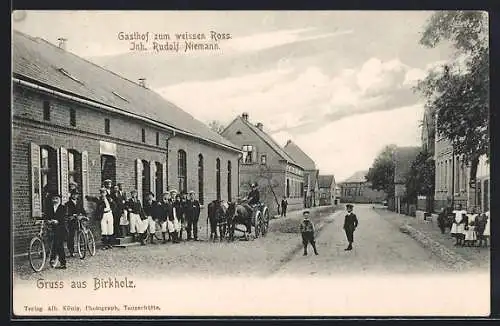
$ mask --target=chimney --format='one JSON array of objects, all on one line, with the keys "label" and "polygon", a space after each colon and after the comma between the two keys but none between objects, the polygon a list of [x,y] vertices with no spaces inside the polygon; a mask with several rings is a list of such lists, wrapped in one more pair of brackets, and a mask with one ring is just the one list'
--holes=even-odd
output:
[{"label": "chimney", "polygon": [[256,126],[259,130],[263,131],[263,124],[260,122],[256,124]]},{"label": "chimney", "polygon": [[58,39],[59,43],[58,46],[60,49],[65,50],[66,50],[66,43],[67,39],[65,38],[61,38],[63,37],[59,38]]},{"label": "chimney", "polygon": [[291,140],[289,139],[286,144],[285,146],[289,145],[291,142]]},{"label": "chimney", "polygon": [[139,81],[139,85],[145,88],[146,88],[146,78],[139,78],[138,81]]},{"label": "chimney", "polygon": [[242,118],[246,121],[248,121],[248,113],[244,112],[242,115]]}]

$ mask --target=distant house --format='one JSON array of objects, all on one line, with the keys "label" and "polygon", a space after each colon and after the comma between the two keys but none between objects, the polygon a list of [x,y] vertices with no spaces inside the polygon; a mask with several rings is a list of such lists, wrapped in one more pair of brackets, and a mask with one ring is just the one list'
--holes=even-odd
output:
[{"label": "distant house", "polygon": [[413,162],[420,151],[420,147],[397,147],[393,153],[394,169],[394,184],[395,188],[394,203],[394,210],[399,213],[401,213],[413,215],[413,211],[409,206],[405,199],[406,187],[405,185],[406,181],[406,176],[410,170],[412,162]]},{"label": "distant house", "polygon": [[287,154],[297,163],[303,167],[304,171],[304,206],[305,208],[317,206],[317,200],[319,188],[318,183],[318,178],[319,172],[316,168],[315,162],[298,146],[292,141],[288,140],[284,148]]},{"label": "distant house", "polygon": [[256,182],[260,191],[261,197],[261,201],[269,207],[271,215],[278,214],[281,201],[285,196],[288,200],[288,210],[291,211],[302,208],[304,201],[304,171],[303,167],[287,154],[285,150],[272,139],[264,130],[262,123],[253,124],[249,122],[248,114],[244,113],[236,118],[225,128],[221,135],[239,147],[243,153],[239,163],[240,179],[240,196],[242,197],[247,195],[250,189],[250,184]]},{"label": "distant house", "polygon": [[319,205],[322,206],[326,206],[335,204],[335,190],[336,186],[335,179],[334,175],[319,175],[319,194],[320,192]]},{"label": "distant house", "polygon": [[346,203],[377,203],[382,201],[387,198],[385,192],[381,191],[373,190],[370,183],[366,179],[367,171],[358,171],[352,175],[352,176],[340,183],[341,193],[341,202]]}]

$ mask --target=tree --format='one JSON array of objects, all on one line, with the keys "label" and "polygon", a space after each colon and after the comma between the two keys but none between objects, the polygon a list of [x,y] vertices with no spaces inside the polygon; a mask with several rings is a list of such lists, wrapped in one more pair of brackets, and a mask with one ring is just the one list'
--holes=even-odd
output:
[{"label": "tree", "polygon": [[212,120],[208,125],[211,130],[219,134],[221,134],[225,128],[223,124],[219,121],[215,120]]},{"label": "tree", "polygon": [[405,184],[406,188],[406,201],[412,204],[415,203],[418,196],[423,195],[427,197],[432,197],[434,193],[435,177],[435,163],[433,159],[433,155],[426,150],[421,150],[412,163],[406,176],[406,180]]},{"label": "tree", "polygon": [[375,190],[382,190],[387,194],[389,198],[393,198],[395,189],[394,188],[394,170],[395,166],[393,158],[394,151],[397,147],[394,145],[387,145],[379,154],[375,159],[373,163],[366,176],[367,181],[371,183],[371,188]]},{"label": "tree", "polygon": [[489,56],[488,33],[488,18],[486,13],[474,11],[445,11],[432,14],[419,42],[427,47],[432,48],[445,41],[449,42],[455,47],[455,59],[443,66],[440,71],[433,71],[417,85],[416,90],[425,96],[427,100],[426,105],[431,111],[437,113],[437,132],[449,140],[453,144],[455,155],[462,155],[470,165],[470,177],[471,183],[475,183],[477,168],[480,157],[484,155],[489,159]]}]

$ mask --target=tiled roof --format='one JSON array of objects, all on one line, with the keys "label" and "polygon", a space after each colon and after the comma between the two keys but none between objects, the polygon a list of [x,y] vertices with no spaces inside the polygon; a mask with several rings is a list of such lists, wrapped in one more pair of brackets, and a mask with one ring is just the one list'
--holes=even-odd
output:
[{"label": "tiled roof", "polygon": [[240,116],[237,118],[239,119],[251,129],[271,147],[277,154],[281,156],[281,158],[289,162],[298,166],[302,167],[301,165],[296,162],[293,158],[289,156],[283,148],[270,136],[265,132],[261,130],[256,126],[252,124],[251,123]]},{"label": "tiled roof", "polygon": [[[201,138],[207,139],[216,143],[238,149],[238,147],[212,130],[206,125],[164,98],[155,92],[60,48],[40,38],[32,37],[17,31],[13,31],[13,71],[14,77],[34,82],[62,92],[67,93],[149,119],[175,129],[187,132]],[[168,74],[168,68],[157,72]]]},{"label": "tiled roof", "polygon": [[334,175],[319,175],[319,179],[318,180],[320,189],[321,188],[330,188],[332,184],[333,182],[334,184]]},{"label": "tiled roof", "polygon": [[353,175],[342,182],[343,183],[362,183],[367,181],[365,177],[367,173],[367,171],[358,171],[353,174]]},{"label": "tiled roof", "polygon": [[412,163],[418,154],[421,149],[420,147],[397,147],[394,152],[393,158],[394,160],[394,181],[397,185],[397,183],[404,183],[408,172],[410,169]]},{"label": "tiled roof", "polygon": [[295,162],[300,165],[306,170],[314,170],[316,169],[315,162],[305,153],[303,151],[300,147],[296,145],[293,141],[289,140],[285,146],[284,149],[287,154],[294,159]]}]

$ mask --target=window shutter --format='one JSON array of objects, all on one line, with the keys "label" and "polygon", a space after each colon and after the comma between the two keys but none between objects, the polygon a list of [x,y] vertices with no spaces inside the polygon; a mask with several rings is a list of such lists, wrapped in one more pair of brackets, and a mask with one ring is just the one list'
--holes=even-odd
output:
[{"label": "window shutter", "polygon": [[60,184],[59,189],[62,200],[62,203],[66,203],[68,201],[69,197],[68,190],[69,192],[68,185],[68,150],[62,147],[60,148],[59,149],[59,164]]},{"label": "window shutter", "polygon": [[257,163],[259,162],[258,160],[257,149],[254,145],[253,147],[252,156],[252,163]]},{"label": "window shutter", "polygon": [[155,161],[151,161],[149,162],[150,166],[150,190],[154,195],[155,193],[155,197],[160,195],[161,194],[156,194],[156,166]]},{"label": "window shutter", "polygon": [[136,159],[136,188],[138,196],[138,198],[142,201],[143,196],[142,191],[142,162],[140,159]]},{"label": "window shutter", "polygon": [[162,174],[163,192],[167,192],[168,191],[167,184],[167,162],[164,162],[162,165]]},{"label": "window shutter", "polygon": [[38,218],[42,216],[41,180],[40,165],[40,147],[34,143],[30,143],[31,167],[31,184],[32,206],[32,218]]},{"label": "window shutter", "polygon": [[81,154],[81,160],[82,160],[81,164],[82,168],[81,185],[81,195],[83,202],[84,207],[86,208],[87,206],[87,201],[86,196],[90,195],[89,194],[89,183],[88,176],[89,178],[88,167],[88,152],[84,150]]}]

